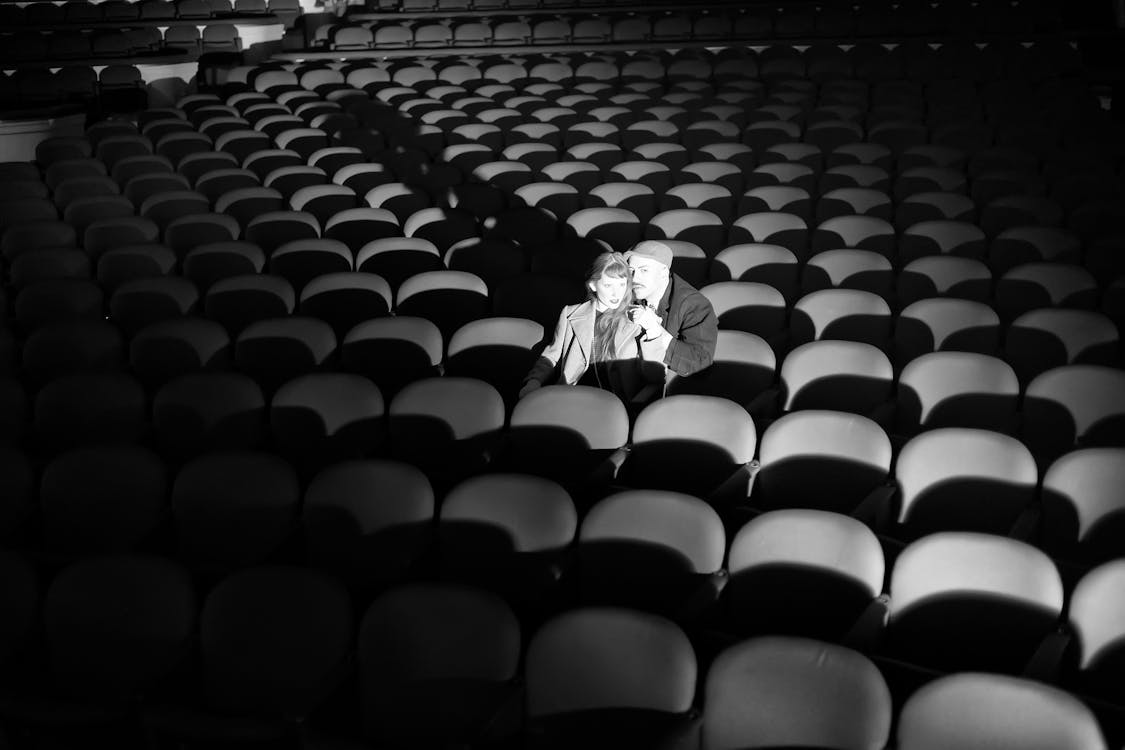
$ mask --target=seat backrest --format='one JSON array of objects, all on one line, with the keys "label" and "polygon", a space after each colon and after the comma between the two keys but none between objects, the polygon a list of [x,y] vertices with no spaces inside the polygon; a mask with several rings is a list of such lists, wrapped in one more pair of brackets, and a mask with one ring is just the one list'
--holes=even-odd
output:
[{"label": "seat backrest", "polygon": [[103,699],[112,696],[126,698],[151,689],[181,665],[195,631],[198,607],[192,579],[183,565],[166,559],[136,556],[86,558],[63,569],[53,580],[44,600],[44,628],[51,655],[51,674],[68,693]]},{"label": "seat backrest", "polygon": [[844,647],[799,638],[765,637],[747,640],[722,652],[711,666],[706,680],[703,744],[704,750],[738,750],[746,748],[799,747],[825,747],[872,750],[883,747],[889,737],[891,722],[891,693],[875,665],[862,654]]},{"label": "seat backrest", "polygon": [[[271,565],[247,569],[223,579],[206,598],[200,620],[200,645],[203,653],[205,697],[212,708],[239,715],[302,716],[310,712],[337,683],[353,643],[352,608],[346,588],[338,581],[318,571],[293,566]],[[306,644],[297,651],[290,647],[295,642]]]},{"label": "seat backrest", "polygon": [[898,379],[898,423],[909,432],[922,427],[983,427],[1003,432],[1014,430],[1020,384],[1010,365],[996,357],[968,352],[945,351],[922,354],[905,365]]},{"label": "seat backrest", "polygon": [[891,606],[890,615],[892,621],[915,607],[946,594],[971,593],[986,596],[997,596],[1009,601],[1023,603],[1056,615],[1061,612],[1063,601],[1062,583],[1054,564],[1044,553],[1025,543],[996,535],[967,532],[938,532],[913,542],[897,557],[890,581]]},{"label": "seat backrest", "polygon": [[567,713],[605,709],[640,709],[680,715],[689,710],[694,696],[697,671],[695,654],[684,632],[671,621],[656,615],[614,608],[582,608],[561,614],[544,624],[531,639],[526,657],[527,707],[529,718],[536,719]]},{"label": "seat backrest", "polygon": [[581,546],[630,543],[638,547],[656,546],[671,551],[689,571],[699,574],[711,574],[721,569],[725,543],[725,536],[720,518],[714,509],[699,499],[686,494],[656,490],[627,490],[605,498],[592,507],[583,520],[579,536]]},{"label": "seat backrest", "polygon": [[994,748],[1020,748],[1028,750],[1106,750],[1107,746],[1094,715],[1078,698],[1059,689],[1030,679],[991,674],[967,673],[942,677],[922,687],[908,699],[901,712],[896,733],[897,747],[903,750],[938,750],[955,747],[965,750],[990,750]]},{"label": "seat backrest", "polygon": [[1019,512],[1033,500],[1038,479],[1037,465],[1030,451],[1016,439],[1003,434],[979,429],[950,427],[929,430],[914,437],[900,450],[895,472],[900,491],[899,521],[931,528],[972,528],[1000,533],[1007,530]]},{"label": "seat backrest", "polygon": [[[805,343],[791,351],[782,362],[780,377],[785,390],[783,407],[787,410],[802,408],[826,408],[841,409],[847,406],[849,411],[865,413],[890,397],[892,390],[893,368],[887,356],[872,344],[848,341],[822,340]],[[825,388],[831,391],[822,393]]]}]

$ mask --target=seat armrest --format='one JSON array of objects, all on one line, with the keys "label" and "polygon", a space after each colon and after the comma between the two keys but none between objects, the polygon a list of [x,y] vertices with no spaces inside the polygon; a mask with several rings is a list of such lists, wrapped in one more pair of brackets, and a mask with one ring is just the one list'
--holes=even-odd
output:
[{"label": "seat armrest", "polygon": [[776,419],[780,411],[780,405],[781,389],[776,386],[772,386],[762,391],[749,402],[745,407],[752,417],[759,428],[759,434],[762,430],[761,423]]},{"label": "seat armrest", "polygon": [[746,505],[753,485],[754,479],[760,466],[756,459],[740,466],[720,484],[708,494],[707,499],[714,505],[720,507],[736,507]]},{"label": "seat armrest", "polygon": [[882,594],[872,600],[862,614],[858,617],[842,640],[843,645],[850,647],[863,653],[871,653],[879,650],[889,616],[890,598],[889,594]]},{"label": "seat armrest", "polygon": [[1035,545],[1039,540],[1040,525],[1042,514],[1041,508],[1032,506],[1024,509],[1013,524],[1008,533],[1009,537]]},{"label": "seat armrest", "polygon": [[1045,683],[1057,683],[1061,672],[1064,658],[1073,641],[1072,636],[1062,628],[1047,635],[1040,643],[1034,654],[1030,657],[1023,671],[1023,676]]},{"label": "seat armrest", "polygon": [[889,432],[893,427],[895,418],[897,411],[897,404],[892,400],[881,403],[875,407],[867,416]]},{"label": "seat armrest", "polygon": [[628,456],[632,446],[626,445],[619,448],[606,458],[602,465],[606,467],[611,479],[615,479]]},{"label": "seat armrest", "polygon": [[703,577],[695,591],[678,607],[673,619],[677,622],[693,622],[705,617],[708,612],[716,605],[729,579],[728,575],[725,570],[721,570]]},{"label": "seat armrest", "polygon": [[871,528],[877,533],[888,528],[893,520],[898,490],[897,485],[892,482],[888,482],[873,489],[856,507],[850,515]]}]

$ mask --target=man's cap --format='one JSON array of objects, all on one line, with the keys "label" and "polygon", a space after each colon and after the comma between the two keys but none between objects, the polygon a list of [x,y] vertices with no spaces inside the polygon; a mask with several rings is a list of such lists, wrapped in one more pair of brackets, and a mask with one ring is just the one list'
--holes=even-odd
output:
[{"label": "man's cap", "polygon": [[661,242],[653,240],[646,240],[639,243],[624,254],[627,260],[633,257],[637,257],[654,260],[662,264],[666,267],[670,268],[673,260],[673,251],[669,246]]}]

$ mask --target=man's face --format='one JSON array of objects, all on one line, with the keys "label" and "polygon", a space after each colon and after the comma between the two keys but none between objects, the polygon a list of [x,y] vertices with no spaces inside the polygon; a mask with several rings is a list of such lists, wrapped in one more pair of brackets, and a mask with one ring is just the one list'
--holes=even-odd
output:
[{"label": "man's face", "polygon": [[662,292],[669,273],[668,268],[656,260],[634,256],[630,258],[628,262],[632,273],[633,289],[636,298],[650,300],[651,295],[657,292]]}]

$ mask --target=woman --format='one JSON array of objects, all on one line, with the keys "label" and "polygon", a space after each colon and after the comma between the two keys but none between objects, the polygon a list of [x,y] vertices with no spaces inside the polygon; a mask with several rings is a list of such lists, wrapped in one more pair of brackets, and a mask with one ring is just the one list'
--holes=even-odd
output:
[{"label": "woman", "polygon": [[526,377],[519,394],[521,398],[541,386],[551,384],[590,385],[612,391],[628,403],[646,383],[638,341],[642,328],[629,319],[628,310],[632,295],[632,286],[629,268],[623,254],[609,251],[598,256],[594,261],[587,279],[588,300],[579,304],[565,306],[560,315],[553,339]]}]

